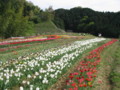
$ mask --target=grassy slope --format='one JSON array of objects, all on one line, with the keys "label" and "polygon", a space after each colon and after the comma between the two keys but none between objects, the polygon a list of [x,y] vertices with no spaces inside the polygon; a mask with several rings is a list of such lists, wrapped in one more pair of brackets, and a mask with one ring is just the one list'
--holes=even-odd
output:
[{"label": "grassy slope", "polygon": [[[35,33],[33,34],[34,36],[37,35],[51,35],[55,34],[62,35],[60,34],[65,35],[79,36],[83,36],[82,32],[80,35],[80,33],[66,32],[64,32],[66,31],[59,28],[51,21],[46,21],[44,22],[40,22],[42,23],[35,24],[35,28],[34,29]],[[85,36],[87,35],[89,37],[93,37],[93,35],[87,34]],[[2,41],[4,40],[0,38],[0,41]]]},{"label": "grassy slope", "polygon": [[43,22],[35,25],[35,27],[36,33],[43,34],[49,34],[60,33],[64,32],[64,31],[56,27],[54,23],[51,21],[45,21],[47,22]]},{"label": "grassy slope", "polygon": [[[62,34],[67,35],[78,36],[82,36],[83,34],[78,33],[66,32],[63,30],[59,28],[57,28],[55,24],[51,21],[45,21],[47,22],[43,22],[35,25],[35,29],[37,36],[38,34],[42,35],[51,34],[49,35],[53,34],[51,35],[56,34],[61,34],[64,35]],[[93,37],[93,35],[87,34],[86,35],[86,36],[91,37]]]}]

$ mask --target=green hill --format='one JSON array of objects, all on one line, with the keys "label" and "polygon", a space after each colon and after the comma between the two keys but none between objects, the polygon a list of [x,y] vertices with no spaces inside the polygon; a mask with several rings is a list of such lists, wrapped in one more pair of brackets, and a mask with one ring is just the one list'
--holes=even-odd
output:
[{"label": "green hill", "polygon": [[62,30],[56,27],[56,25],[51,21],[45,21],[47,22],[42,22],[38,24],[35,25],[36,34],[56,34],[63,33],[65,31],[63,30]]}]

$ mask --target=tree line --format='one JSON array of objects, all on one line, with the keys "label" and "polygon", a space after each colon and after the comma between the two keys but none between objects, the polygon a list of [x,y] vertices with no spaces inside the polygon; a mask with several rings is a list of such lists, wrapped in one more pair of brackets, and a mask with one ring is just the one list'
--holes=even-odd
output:
[{"label": "tree line", "polygon": [[59,9],[55,10],[54,22],[58,27],[67,30],[65,31],[70,30],[74,31],[72,32],[85,33],[89,33],[94,35],[98,35],[98,33],[101,33],[103,36],[108,37],[119,37],[120,35],[120,12],[101,12],[95,11],[89,8],[88,8],[74,7],[76,8],[72,8],[68,10],[69,9]]}]

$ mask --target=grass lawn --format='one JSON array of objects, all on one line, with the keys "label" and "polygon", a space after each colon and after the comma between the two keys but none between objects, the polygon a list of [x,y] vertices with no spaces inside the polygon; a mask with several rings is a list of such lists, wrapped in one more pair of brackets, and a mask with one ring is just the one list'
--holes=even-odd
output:
[{"label": "grass lawn", "polygon": [[60,33],[64,33],[65,31],[60,29],[56,27],[54,23],[50,21],[45,21],[47,22],[43,22],[35,25],[36,34],[38,34],[38,33],[43,35],[48,34],[53,34]]}]

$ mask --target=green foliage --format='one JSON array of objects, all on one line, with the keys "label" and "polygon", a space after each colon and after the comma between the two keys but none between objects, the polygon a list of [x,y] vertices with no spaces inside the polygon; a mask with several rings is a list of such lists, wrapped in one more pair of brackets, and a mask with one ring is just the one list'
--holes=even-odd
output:
[{"label": "green foliage", "polygon": [[[57,25],[56,26],[62,29],[67,29],[65,28],[71,25],[71,21],[68,20],[71,20],[68,15],[69,15],[68,12],[68,10],[62,9],[57,9],[59,10],[55,10],[55,14],[53,22]],[[68,21],[65,21],[66,20]],[[69,27],[69,29],[70,29],[70,28]]]},{"label": "green foliage", "polygon": [[59,9],[55,10],[55,15],[54,22],[58,27],[62,28],[64,26],[66,30],[73,30],[73,32],[81,32],[90,33],[95,35],[99,35],[97,34],[100,33],[104,36],[109,37],[117,37],[117,39],[120,34],[120,12],[115,12],[117,13],[111,12],[102,12],[94,11],[88,8],[74,7],[76,8],[73,8],[69,10],[63,9]]},{"label": "green foliage", "polygon": [[46,21],[50,20],[50,17],[49,12],[42,12],[41,15],[41,19],[43,22]]},{"label": "green foliage", "polygon": [[58,28],[65,29],[64,22],[63,20],[59,18],[55,18],[55,20],[53,21]]},{"label": "green foliage", "polygon": [[28,17],[23,16],[23,12],[24,6],[25,1],[23,0],[5,0],[0,2],[2,4],[1,8],[2,6],[2,10],[0,11],[2,14],[0,16],[0,35],[5,38],[7,38],[13,36],[24,36],[29,35],[33,33],[33,25],[32,23],[28,21]]},{"label": "green foliage", "polygon": [[32,21],[36,24],[40,22],[41,20],[40,15],[41,13],[41,9],[37,6],[33,5],[33,3],[29,2],[26,1],[24,4],[24,6],[23,15],[28,17],[30,21]]},{"label": "green foliage", "polygon": [[80,31],[86,33],[84,32],[89,33],[91,32],[89,31],[88,31],[90,27],[90,26],[94,25],[94,22],[92,20],[91,22],[87,19],[89,19],[88,16],[84,16],[80,21],[80,22],[77,27],[78,31],[79,29]]},{"label": "green foliage", "polygon": [[[53,21],[54,17],[54,11],[52,7],[53,6],[48,7],[45,11],[41,10],[38,6],[36,6],[32,3],[25,0],[6,0],[2,1],[4,0],[0,1],[0,9],[1,7],[0,11],[1,15],[0,13],[0,38],[8,38],[14,36],[12,37],[24,36],[35,35],[36,31],[33,29],[36,29],[38,34],[44,34],[42,33],[41,32],[62,32],[50,21]],[[48,24],[44,26],[44,30],[43,27],[41,25],[47,22],[51,22],[50,25]],[[62,26],[64,29],[64,23],[61,23],[63,21],[60,21],[60,26]],[[55,26],[53,27],[51,29],[51,26]],[[39,30],[40,32],[38,32]],[[55,30],[56,29],[58,30]]]},{"label": "green foliage", "polygon": [[44,22],[45,21],[49,21],[53,20],[54,16],[54,12],[52,8],[52,6],[51,6],[43,12],[41,12],[40,16],[42,21]]}]

